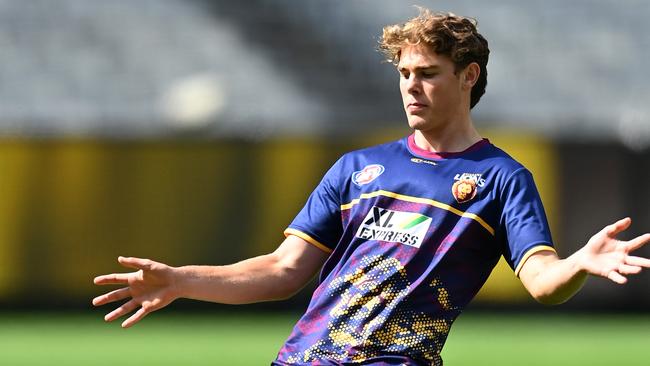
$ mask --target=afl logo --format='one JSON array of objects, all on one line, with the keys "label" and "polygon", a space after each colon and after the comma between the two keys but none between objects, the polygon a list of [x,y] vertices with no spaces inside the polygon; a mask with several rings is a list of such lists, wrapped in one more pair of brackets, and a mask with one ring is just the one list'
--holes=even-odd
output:
[{"label": "afl logo", "polygon": [[360,186],[367,184],[373,181],[383,173],[385,169],[382,165],[376,164],[372,164],[364,167],[362,170],[354,172],[352,175],[352,181],[355,185]]},{"label": "afl logo", "polygon": [[477,190],[476,181],[469,179],[463,179],[455,182],[452,187],[452,193],[454,197],[458,203],[463,203],[467,202],[471,200],[476,196]]}]

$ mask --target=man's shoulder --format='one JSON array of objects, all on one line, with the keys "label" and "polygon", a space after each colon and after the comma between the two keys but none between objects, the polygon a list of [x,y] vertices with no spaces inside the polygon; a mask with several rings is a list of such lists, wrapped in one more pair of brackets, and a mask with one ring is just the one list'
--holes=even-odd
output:
[{"label": "man's shoulder", "polygon": [[508,153],[502,149],[491,143],[490,142],[488,150],[486,149],[484,157],[492,165],[499,168],[501,170],[513,173],[517,171],[523,171],[527,170],[525,166],[520,162],[513,157]]}]

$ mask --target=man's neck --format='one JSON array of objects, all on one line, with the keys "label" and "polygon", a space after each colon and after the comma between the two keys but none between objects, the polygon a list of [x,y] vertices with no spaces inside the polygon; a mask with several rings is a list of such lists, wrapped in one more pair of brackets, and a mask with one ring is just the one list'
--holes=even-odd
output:
[{"label": "man's neck", "polygon": [[415,130],[414,138],[417,146],[421,149],[436,153],[445,152],[460,152],[465,150],[481,140],[481,136],[475,128],[470,119],[467,123],[460,125],[448,124],[449,128],[438,130]]}]

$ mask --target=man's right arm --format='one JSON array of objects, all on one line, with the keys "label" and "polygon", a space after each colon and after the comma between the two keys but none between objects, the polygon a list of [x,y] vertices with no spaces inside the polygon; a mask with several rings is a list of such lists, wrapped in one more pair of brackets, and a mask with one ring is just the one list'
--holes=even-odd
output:
[{"label": "man's right arm", "polygon": [[126,267],[137,269],[136,272],[105,275],[96,277],[94,283],[100,285],[123,285],[124,287],[97,297],[92,301],[95,306],[130,298],[127,302],[105,316],[105,321],[112,321],[136,310],[134,314],[122,323],[122,327],[128,327],[136,323],[149,313],[167,305],[176,299],[183,298],[230,304],[240,304],[283,299],[288,298],[304,287],[322,266],[329,254],[296,236],[290,234],[274,252],[225,266],[194,266],[172,267],[165,264],[145,259],[119,257],[119,262]]},{"label": "man's right arm", "polygon": [[178,285],[182,297],[199,300],[231,304],[239,304],[286,299],[293,295],[308,283],[322,266],[329,254],[300,238],[291,234],[273,253],[252,258],[228,266],[187,266],[177,268],[180,274]]}]

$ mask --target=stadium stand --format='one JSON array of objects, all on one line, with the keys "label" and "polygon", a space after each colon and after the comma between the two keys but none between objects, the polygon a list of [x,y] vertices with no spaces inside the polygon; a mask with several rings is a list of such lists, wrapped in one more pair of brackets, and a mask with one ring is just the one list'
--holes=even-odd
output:
[{"label": "stadium stand", "polygon": [[[244,2],[229,0],[110,1],[61,0],[54,4],[44,0],[21,2],[0,0],[0,42],[3,46],[0,93],[0,134],[57,135],[142,136],[200,131],[200,136],[242,136],[255,129],[261,137],[289,133],[346,133],[364,128],[393,126],[402,116],[395,86],[396,74],[374,49],[383,24],[400,21],[416,12],[412,7],[389,0],[327,1],[252,0]],[[650,39],[642,30],[650,9],[648,1],[629,0],[624,7],[614,0],[564,2],[553,0],[540,4],[505,0],[495,4],[448,1],[424,2],[425,6],[477,16],[481,29],[491,41],[490,81],[484,103],[479,104],[474,115],[481,125],[522,126],[554,136],[572,135],[578,130],[586,137],[617,136],[632,146],[650,140],[650,108],[646,102],[650,97],[643,61],[648,58]]]}]

